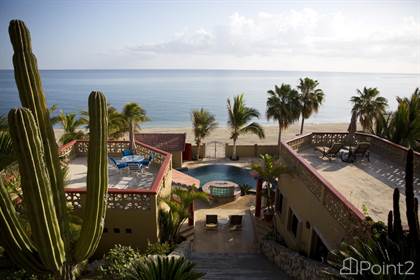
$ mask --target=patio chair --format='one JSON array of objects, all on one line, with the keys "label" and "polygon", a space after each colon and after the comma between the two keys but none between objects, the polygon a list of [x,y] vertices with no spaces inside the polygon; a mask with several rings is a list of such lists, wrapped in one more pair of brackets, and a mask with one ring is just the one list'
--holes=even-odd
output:
[{"label": "patio chair", "polygon": [[230,230],[238,230],[242,228],[242,221],[243,215],[231,215],[230,218]]},{"label": "patio chair", "polygon": [[211,215],[206,215],[206,226],[205,224],[206,229],[210,230],[215,229],[217,229],[218,225],[218,217],[217,215],[209,214]]},{"label": "patio chair", "polygon": [[129,156],[134,155],[133,151],[130,149],[126,149],[122,151],[122,156],[124,157],[125,156]]},{"label": "patio chair", "polygon": [[354,158],[355,161],[358,155],[362,157],[362,160],[365,156],[369,162],[370,160],[370,152],[369,154],[370,143],[366,142],[360,142],[360,143],[356,145],[356,147],[352,149],[352,155]]},{"label": "patio chair", "polygon": [[148,159],[143,159],[141,162],[141,163],[144,168],[148,168],[153,159],[153,155],[149,155]]},{"label": "patio chair", "polygon": [[111,163],[112,166],[116,168],[120,171],[127,168],[128,166],[126,162],[117,162],[114,158],[110,157],[109,158],[109,159]]},{"label": "patio chair", "polygon": [[322,153],[321,159],[322,158],[328,158],[330,162],[333,157],[337,157],[337,155],[343,147],[344,146],[340,143],[333,143],[331,147],[321,147],[323,146],[316,147],[316,151],[317,150]]},{"label": "patio chair", "polygon": [[141,172],[142,174],[142,164],[141,164],[137,162],[128,162],[127,165],[128,163],[128,167],[130,171],[131,172],[132,172],[136,174],[136,176],[140,174]]}]

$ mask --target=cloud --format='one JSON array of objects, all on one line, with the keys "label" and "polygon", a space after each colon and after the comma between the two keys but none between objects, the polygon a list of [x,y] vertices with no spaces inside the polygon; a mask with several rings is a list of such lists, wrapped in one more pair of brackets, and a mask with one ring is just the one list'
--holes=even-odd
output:
[{"label": "cloud", "polygon": [[227,24],[215,27],[211,30],[202,29],[186,29],[177,33],[170,39],[164,42],[141,44],[127,48],[130,51],[145,54],[218,54],[242,57],[248,56],[293,55],[291,54],[307,55],[349,57],[356,55],[360,57],[379,56],[387,56],[392,55],[399,56],[419,57],[420,34],[420,23],[411,17],[403,19],[400,24],[392,28],[379,25],[366,26],[363,22],[353,22],[350,18],[346,18],[342,13],[324,14],[312,9],[304,9],[300,11],[292,10],[282,14],[259,13],[254,17],[247,17],[234,12],[229,18]]}]

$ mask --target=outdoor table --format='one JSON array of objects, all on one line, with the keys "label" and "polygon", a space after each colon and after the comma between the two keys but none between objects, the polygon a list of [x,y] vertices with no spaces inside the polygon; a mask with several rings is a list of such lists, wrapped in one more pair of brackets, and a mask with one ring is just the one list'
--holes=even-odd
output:
[{"label": "outdoor table", "polygon": [[140,155],[128,155],[130,156],[125,156],[121,158],[121,162],[126,162],[126,163],[130,162],[134,162],[139,163],[143,160],[144,160],[144,157]]}]

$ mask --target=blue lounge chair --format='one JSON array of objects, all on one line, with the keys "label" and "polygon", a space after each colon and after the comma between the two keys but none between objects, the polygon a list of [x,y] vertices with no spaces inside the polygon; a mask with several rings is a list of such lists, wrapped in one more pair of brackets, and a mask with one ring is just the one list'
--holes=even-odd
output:
[{"label": "blue lounge chair", "polygon": [[119,170],[120,170],[124,169],[128,167],[127,163],[123,162],[117,162],[114,158],[110,157],[109,158],[113,166],[117,168]]},{"label": "blue lounge chair", "polygon": [[134,155],[132,150],[130,149],[126,149],[122,151],[122,156],[124,157],[125,156],[129,156]]},{"label": "blue lounge chair", "polygon": [[149,155],[148,159],[145,159],[141,161],[142,166],[145,167],[149,167],[149,166],[153,159],[153,155],[151,155],[153,154]]}]

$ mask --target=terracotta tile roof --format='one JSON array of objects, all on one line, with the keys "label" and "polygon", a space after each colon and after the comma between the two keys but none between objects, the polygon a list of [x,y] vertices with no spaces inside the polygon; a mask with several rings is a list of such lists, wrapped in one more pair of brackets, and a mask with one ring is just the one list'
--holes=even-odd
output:
[{"label": "terracotta tile roof", "polygon": [[135,137],[139,141],[149,145],[163,150],[169,152],[175,152],[179,151],[183,152],[185,149],[186,133],[137,133]]},{"label": "terracotta tile roof", "polygon": [[193,177],[181,172],[174,169],[172,171],[172,180],[173,184],[177,185],[186,186],[193,186],[193,185],[197,188],[201,187],[200,186],[200,180],[199,180],[194,177]]}]

